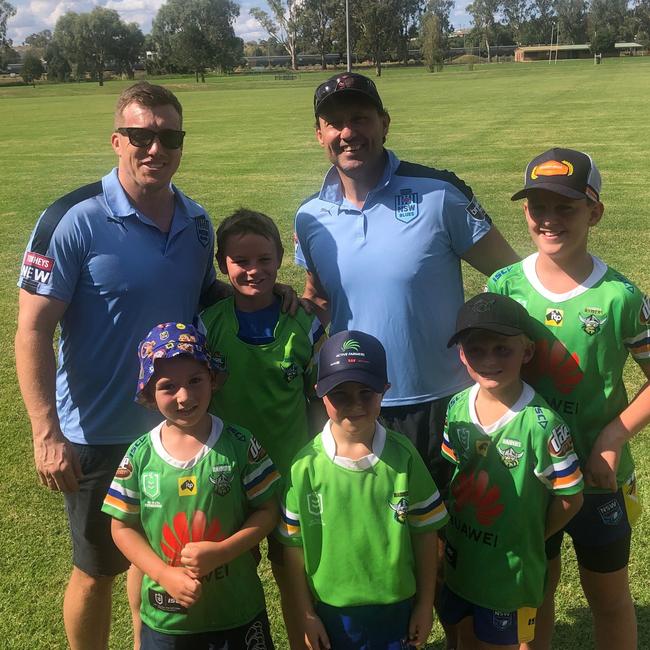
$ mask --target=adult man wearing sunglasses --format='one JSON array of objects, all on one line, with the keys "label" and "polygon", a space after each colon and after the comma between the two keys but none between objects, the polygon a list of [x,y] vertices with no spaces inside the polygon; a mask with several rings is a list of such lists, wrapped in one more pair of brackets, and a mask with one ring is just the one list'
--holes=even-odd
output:
[{"label": "adult man wearing sunglasses", "polygon": [[464,301],[460,261],[465,260],[486,275],[518,259],[476,199],[470,188],[452,173],[401,161],[384,146],[391,120],[372,79],[350,72],[337,75],[320,84],[313,95],[317,138],[332,165],[318,194],[306,199],[296,214],[296,261],[307,273],[303,298],[316,305],[322,323],[331,319],[331,333],[348,329],[362,330],[377,337],[386,346],[390,387],[382,403],[381,418],[386,426],[406,434],[419,450],[438,485],[443,491],[450,477],[450,465],[440,457],[443,422],[449,397],[470,384],[455,352],[445,346],[454,329],[456,313]]},{"label": "adult man wearing sunglasses", "polygon": [[[38,221],[27,248],[20,277],[19,318],[16,346],[18,378],[33,430],[35,463],[41,482],[51,490],[64,492],[73,543],[73,569],[64,600],[64,624],[72,650],[108,649],[113,577],[127,569],[129,564],[116,548],[110,536],[110,518],[100,512],[102,500],[129,443],[158,423],[160,416],[133,403],[133,387],[137,374],[137,344],[144,333],[160,322],[191,322],[200,304],[211,304],[219,293],[213,265],[213,230],[206,211],[170,183],[183,155],[182,107],[175,96],[165,88],[141,82],[125,90],[118,100],[111,142],[119,165],[101,180],[66,195],[47,208]],[[60,322],[58,369],[52,350],[54,332]]]}]

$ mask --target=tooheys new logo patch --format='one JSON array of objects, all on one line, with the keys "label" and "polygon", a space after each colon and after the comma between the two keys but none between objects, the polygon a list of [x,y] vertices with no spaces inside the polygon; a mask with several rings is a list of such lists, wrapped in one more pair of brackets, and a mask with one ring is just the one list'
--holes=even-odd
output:
[{"label": "tooheys new logo patch", "polygon": [[35,252],[27,251],[24,257],[20,275],[22,279],[32,283],[50,284],[52,273],[55,263],[54,259],[45,256]]}]

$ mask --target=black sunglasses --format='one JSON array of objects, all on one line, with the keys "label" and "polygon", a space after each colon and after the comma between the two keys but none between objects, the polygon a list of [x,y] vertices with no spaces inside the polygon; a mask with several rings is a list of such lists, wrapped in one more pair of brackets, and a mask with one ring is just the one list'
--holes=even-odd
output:
[{"label": "black sunglasses", "polygon": [[179,130],[166,129],[159,131],[154,131],[149,129],[136,127],[123,127],[114,129],[120,134],[128,137],[130,144],[139,148],[145,148],[150,146],[157,136],[162,145],[168,149],[177,149],[182,146],[185,134],[185,131]]},{"label": "black sunglasses", "polygon": [[314,108],[316,113],[324,100],[338,91],[347,90],[355,90],[360,92],[367,96],[378,108],[382,108],[382,103],[375,83],[370,79],[362,75],[354,73],[344,73],[337,77],[329,79],[318,86],[314,94]]}]

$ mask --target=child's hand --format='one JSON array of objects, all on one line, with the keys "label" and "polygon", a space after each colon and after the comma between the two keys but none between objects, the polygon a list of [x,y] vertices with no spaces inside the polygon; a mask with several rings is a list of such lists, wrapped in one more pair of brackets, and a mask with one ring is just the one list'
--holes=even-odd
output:
[{"label": "child's hand", "polygon": [[313,612],[305,615],[304,623],[305,635],[305,644],[308,650],[329,650],[331,646],[328,636],[320,618]]},{"label": "child's hand", "polygon": [[616,441],[610,440],[605,431],[603,431],[596,440],[584,469],[584,477],[586,485],[608,490],[615,492],[618,488],[616,474],[620,460],[622,445]]},{"label": "child's hand", "polygon": [[202,585],[188,570],[183,567],[171,567],[167,567],[160,577],[160,584],[171,597],[184,607],[188,608],[198,601],[201,595]]},{"label": "child's hand", "polygon": [[416,602],[410,617],[408,642],[413,645],[418,646],[425,644],[431,631],[433,622],[433,609],[430,605],[424,606]]},{"label": "child's hand", "polygon": [[190,542],[183,547],[181,551],[181,562],[197,579],[206,575],[218,567],[227,563],[231,558],[227,557],[225,551],[219,542],[211,542],[204,541],[200,542]]}]

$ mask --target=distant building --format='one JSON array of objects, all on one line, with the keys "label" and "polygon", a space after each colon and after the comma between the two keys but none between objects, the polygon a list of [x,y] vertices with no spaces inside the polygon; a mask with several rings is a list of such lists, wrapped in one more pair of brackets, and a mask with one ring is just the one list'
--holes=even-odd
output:
[{"label": "distant building", "polygon": [[620,42],[615,44],[615,49],[619,52],[619,56],[626,56],[643,55],[645,52],[644,46],[634,42]]},{"label": "distant building", "polygon": [[548,60],[550,55],[554,60],[557,54],[557,60],[576,59],[583,59],[591,57],[590,44],[574,44],[570,45],[546,45],[524,46],[515,48],[515,62],[527,62],[544,60]]}]

